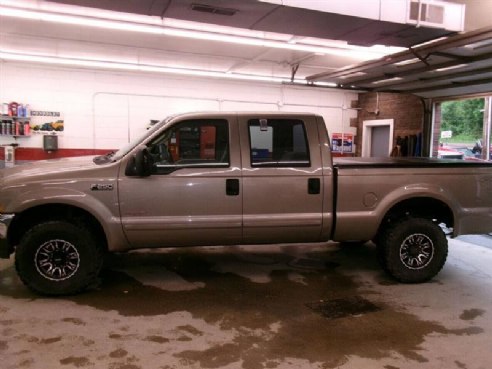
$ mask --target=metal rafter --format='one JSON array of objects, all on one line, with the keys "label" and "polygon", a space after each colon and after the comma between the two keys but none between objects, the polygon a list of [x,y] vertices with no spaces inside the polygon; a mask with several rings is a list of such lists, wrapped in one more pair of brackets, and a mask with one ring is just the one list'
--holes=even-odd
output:
[{"label": "metal rafter", "polygon": [[347,74],[366,71],[367,70],[384,66],[408,60],[414,57],[414,53],[421,55],[427,55],[457,47],[461,47],[466,45],[475,43],[492,38],[492,27],[486,27],[481,29],[462,34],[455,35],[442,40],[419,46],[412,47],[412,51],[408,50],[375,60],[365,62],[352,66],[342,68],[333,72],[325,72],[313,75],[307,77],[308,80],[315,81],[330,79],[335,79]]}]

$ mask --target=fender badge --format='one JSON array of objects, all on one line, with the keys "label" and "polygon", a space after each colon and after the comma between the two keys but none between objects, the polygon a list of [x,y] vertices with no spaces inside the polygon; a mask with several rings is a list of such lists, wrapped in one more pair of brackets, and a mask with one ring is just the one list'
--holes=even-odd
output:
[{"label": "fender badge", "polygon": [[91,188],[90,186],[91,191],[112,191],[114,187],[113,184],[91,184]]}]

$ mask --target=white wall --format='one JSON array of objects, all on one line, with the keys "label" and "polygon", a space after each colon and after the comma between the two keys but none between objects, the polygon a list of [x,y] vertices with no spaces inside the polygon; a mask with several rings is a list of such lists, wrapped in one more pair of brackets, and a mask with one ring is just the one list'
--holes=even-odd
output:
[{"label": "white wall", "polygon": [[[323,115],[330,132],[357,133],[350,126],[350,118],[356,118],[356,111],[344,108],[350,106],[350,101],[358,99],[356,93],[327,89],[270,84],[175,76],[159,74],[64,68],[0,61],[0,103],[14,101],[30,105],[32,110],[60,111],[65,121],[65,130],[59,140],[59,148],[112,149],[118,148],[143,131],[151,119],[164,119],[167,115],[182,112],[210,110],[216,111],[249,110],[314,112]],[[42,147],[42,135],[33,135],[28,138],[20,138],[16,141],[23,147]],[[0,137],[0,146],[12,142],[11,137]]]}]

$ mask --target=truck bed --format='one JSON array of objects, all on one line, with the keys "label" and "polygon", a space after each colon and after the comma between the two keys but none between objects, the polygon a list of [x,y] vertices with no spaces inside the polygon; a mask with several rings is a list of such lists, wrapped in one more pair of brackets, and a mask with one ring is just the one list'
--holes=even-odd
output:
[{"label": "truck bed", "polygon": [[349,169],[364,168],[384,168],[388,167],[401,168],[443,167],[448,168],[487,167],[492,167],[492,162],[482,161],[470,161],[454,159],[442,159],[413,157],[371,157],[367,158],[357,157],[338,157],[333,159],[335,169],[336,168],[345,168]]},{"label": "truck bed", "polygon": [[[436,199],[446,204],[453,213],[454,223],[454,235],[487,233],[492,216],[492,163],[484,161],[470,161],[447,159],[417,158],[334,158],[334,176],[336,224],[334,240],[342,240],[351,237],[355,239],[373,239],[382,220],[381,216],[389,211],[396,203],[410,199],[429,198]],[[423,202],[420,207],[425,208],[433,205],[427,205]]]}]

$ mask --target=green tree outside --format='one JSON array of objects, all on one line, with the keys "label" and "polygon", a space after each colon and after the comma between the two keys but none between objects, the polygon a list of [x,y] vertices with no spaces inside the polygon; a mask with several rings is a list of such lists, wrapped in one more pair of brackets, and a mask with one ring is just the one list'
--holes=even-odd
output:
[{"label": "green tree outside", "polygon": [[441,130],[444,131],[450,130],[453,134],[453,138],[445,140],[448,142],[473,143],[482,137],[483,133],[483,112],[485,100],[482,98],[477,98],[471,99],[453,101],[443,102],[441,106]]}]

